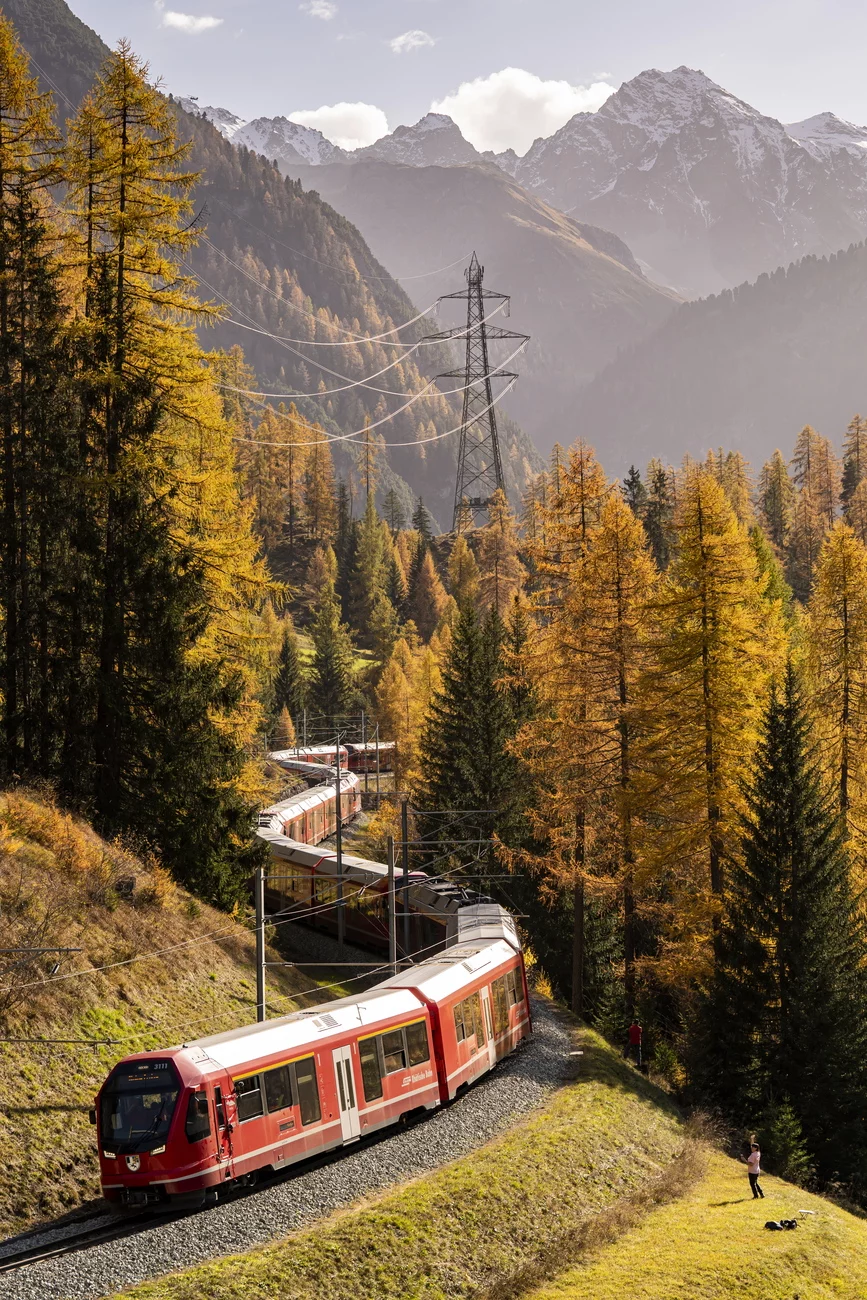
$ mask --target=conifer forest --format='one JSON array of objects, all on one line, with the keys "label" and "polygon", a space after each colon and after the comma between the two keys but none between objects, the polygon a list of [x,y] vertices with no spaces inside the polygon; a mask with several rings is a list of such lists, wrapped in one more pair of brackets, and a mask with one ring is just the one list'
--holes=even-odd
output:
[{"label": "conifer forest", "polygon": [[[519,914],[532,960],[574,1012],[619,1043],[634,1013],[643,1021],[646,1057],[683,1099],[774,1135],[792,1176],[842,1186],[867,1205],[867,418],[821,433],[806,424],[762,466],[725,447],[675,465],[654,458],[615,480],[578,429],[561,428],[545,470],[493,497],[485,524],[443,534],[421,495],[409,500],[390,469],[387,442],[355,397],[330,413],[340,424],[369,426],[334,454],[334,434],[291,401],[257,396],[268,384],[238,342],[207,348],[209,323],[225,342],[224,309],[192,269],[212,218],[197,202],[191,147],[173,108],[130,47],[121,43],[72,117],[43,92],[9,22],[0,23],[0,780],[45,788],[103,834],[157,857],[179,883],[226,911],[244,905],[262,850],[252,831],[256,811],[275,796],[263,755],[295,743],[307,721],[363,715],[395,749],[394,790],[407,794],[416,826],[439,809],[461,813],[462,836],[484,846],[473,868],[491,895]],[[385,799],[369,825],[370,847],[381,853],[400,811]]]}]

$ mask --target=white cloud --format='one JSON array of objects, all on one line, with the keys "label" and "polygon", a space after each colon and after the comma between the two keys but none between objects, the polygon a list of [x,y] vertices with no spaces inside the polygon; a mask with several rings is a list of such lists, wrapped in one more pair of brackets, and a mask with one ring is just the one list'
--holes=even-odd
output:
[{"label": "white cloud", "polygon": [[185,32],[193,36],[222,25],[224,19],[208,15],[198,16],[170,10],[165,10],[164,0],[155,0],[155,7],[160,14],[160,26]]},{"label": "white cloud", "polygon": [[328,106],[323,106],[315,110],[303,110],[290,113],[288,118],[294,122],[320,130],[325,137],[340,147],[350,150],[366,146],[388,133],[389,127],[385,113],[379,107],[361,102],[352,103],[343,102]]},{"label": "white cloud", "polygon": [[536,137],[551,135],[578,112],[597,110],[614,91],[614,87],[599,80],[588,86],[575,86],[566,81],[544,80],[522,69],[509,67],[486,77],[462,83],[456,92],[432,104],[430,110],[451,116],[468,140],[478,148],[500,151],[510,147],[520,154],[525,153]]},{"label": "white cloud", "polygon": [[334,18],[338,10],[338,6],[330,0],[304,0],[298,8],[312,17],[328,21]]},{"label": "white cloud", "polygon": [[389,45],[393,53],[399,54],[435,44],[435,39],[428,33],[419,29],[414,29],[405,32],[389,41]]}]

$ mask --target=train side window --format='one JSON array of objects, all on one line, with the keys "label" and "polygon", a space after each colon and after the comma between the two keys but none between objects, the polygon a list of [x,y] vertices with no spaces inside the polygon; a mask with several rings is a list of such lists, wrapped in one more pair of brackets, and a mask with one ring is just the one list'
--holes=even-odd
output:
[{"label": "train side window", "polygon": [[430,1056],[426,1021],[420,1021],[405,1027],[405,1032],[409,1065],[413,1067],[428,1061]]},{"label": "train side window", "polygon": [[269,1114],[290,1107],[293,1103],[290,1073],[288,1067],[284,1065],[267,1071],[263,1076],[265,1096]]},{"label": "train side window", "polygon": [[237,1099],[238,1117],[241,1122],[260,1116],[264,1113],[263,1101],[261,1087],[261,1078],[258,1074],[235,1081],[235,1087]]},{"label": "train side window", "polygon": [[211,1131],[208,1099],[206,1091],[198,1091],[191,1094],[189,1098],[185,1126],[185,1135],[190,1143],[201,1141],[210,1136]]},{"label": "train side window", "polygon": [[225,1127],[226,1119],[222,1091],[221,1087],[215,1086],[215,1104],[218,1128],[222,1129]]},{"label": "train side window", "polygon": [[307,1125],[318,1121],[321,1117],[321,1111],[318,1086],[315,1067],[315,1058],[311,1056],[295,1063],[294,1072],[302,1125]]},{"label": "train side window", "polygon": [[458,1003],[454,1008],[454,1018],[456,1037],[458,1042],[464,1041],[466,1033],[463,1017],[463,1003]]},{"label": "train side window", "polygon": [[390,1073],[405,1069],[407,1065],[403,1031],[399,1029],[381,1034],[385,1073]]},{"label": "train side window", "polygon": [[359,1041],[359,1047],[364,1095],[368,1102],[381,1098],[383,1094],[382,1077],[377,1038],[373,1037]]},{"label": "train side window", "polygon": [[520,971],[517,968],[512,971],[513,995],[513,1003],[520,1004],[523,1000],[523,985]]},{"label": "train side window", "polygon": [[477,1045],[482,1046],[486,1041],[484,1031],[480,995],[476,991],[467,1001],[470,1007],[472,1014],[472,1022],[474,1029]]},{"label": "train side window", "polygon": [[493,982],[492,988],[494,1007],[494,1028],[497,1035],[502,1034],[508,1026],[508,1003],[505,985],[505,977],[500,977]]}]

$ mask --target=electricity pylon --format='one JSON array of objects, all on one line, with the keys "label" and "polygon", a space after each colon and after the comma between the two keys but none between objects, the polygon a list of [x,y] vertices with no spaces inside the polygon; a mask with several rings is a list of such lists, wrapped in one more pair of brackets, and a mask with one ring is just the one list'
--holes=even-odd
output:
[{"label": "electricity pylon", "polygon": [[510,339],[528,341],[528,335],[487,325],[485,303],[492,301],[509,304],[509,296],[483,289],[484,270],[475,252],[465,273],[467,290],[442,296],[440,300],[465,300],[467,305],[466,325],[429,336],[433,340],[447,341],[466,338],[465,368],[443,373],[436,378],[464,379],[463,402],[453,519],[453,532],[460,533],[464,527],[474,524],[477,515],[486,513],[496,489],[505,490],[492,384],[493,379],[507,379],[510,387],[518,375],[501,369],[490,370],[488,341]]}]

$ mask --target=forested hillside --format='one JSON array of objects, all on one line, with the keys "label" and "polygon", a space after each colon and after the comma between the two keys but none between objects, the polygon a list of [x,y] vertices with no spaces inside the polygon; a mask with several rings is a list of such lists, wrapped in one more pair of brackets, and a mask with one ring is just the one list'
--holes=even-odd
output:
[{"label": "forested hillside", "polygon": [[[295,633],[287,632],[275,692],[281,741],[303,715],[348,713],[361,690],[384,737],[397,743],[396,780],[419,809],[452,810],[468,840],[492,846],[471,861],[456,846],[448,869],[469,872],[522,917],[534,954],[575,1010],[619,1038],[636,1009],[645,1025],[645,1052],[675,1088],[764,1134],[784,1175],[843,1183],[864,1199],[859,1110],[867,1103],[863,982],[867,942],[860,910],[867,850],[867,426],[857,415],[849,423],[841,462],[829,441],[805,425],[788,456],[776,451],[755,477],[739,451],[720,451],[676,469],[660,459],[612,484],[586,442],[559,450],[526,496],[521,527],[501,496],[487,525],[436,545],[419,514],[410,530],[378,518],[371,502],[347,549],[341,538],[313,553],[300,620],[311,628],[313,659],[305,665]],[[374,857],[398,826],[385,808],[369,831]],[[435,834],[440,820],[419,811],[416,837]],[[351,667],[359,644],[372,659],[360,677]]]},{"label": "forested hillside", "polygon": [[[315,195],[282,177],[273,164],[232,147],[210,123],[178,110],[180,136],[195,140],[189,166],[201,174],[192,198],[203,237],[189,255],[190,264],[201,278],[201,294],[227,306],[227,315],[242,325],[210,324],[200,335],[206,348],[241,346],[255,373],[254,390],[315,394],[324,389],[342,389],[324,401],[295,398],[304,417],[343,434],[361,428],[367,416],[376,422],[425,388],[428,377],[449,366],[441,348],[406,349],[383,344],[304,349],[304,342],[351,342],[354,335],[382,335],[417,316],[418,310],[373,255],[355,228]],[[109,50],[60,0],[9,0],[3,6],[48,88],[57,88],[61,118],[73,111]],[[416,495],[423,493],[440,524],[447,525],[454,488],[454,439],[447,438],[416,449],[411,443],[453,427],[460,419],[460,398],[440,398],[433,391],[379,427],[389,443],[402,444],[389,455],[390,464]],[[504,460],[510,490],[519,492],[536,466],[530,443],[517,427],[506,422]],[[390,338],[411,344],[432,328],[425,320]],[[398,355],[401,362],[373,380],[370,388],[353,382],[391,366]],[[419,289],[428,307],[437,293]],[[338,448],[344,471],[349,467],[346,455]]]},{"label": "forested hillside", "polygon": [[579,399],[575,417],[586,436],[596,443],[611,471],[624,472],[642,447],[674,460],[721,445],[737,449],[756,462],[766,459],[777,445],[788,444],[806,420],[831,437],[840,438],[853,411],[867,407],[867,380],[863,365],[867,336],[863,305],[867,279],[867,246],[859,244],[826,258],[809,257],[730,291],[681,307],[654,335],[626,351],[588,385]]}]

